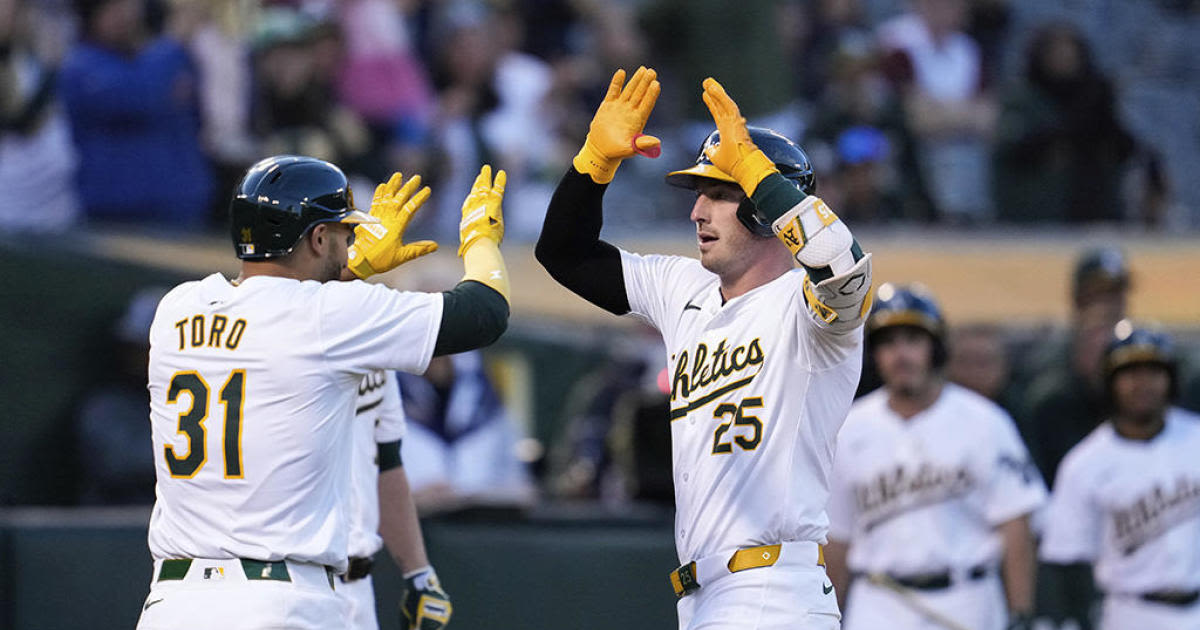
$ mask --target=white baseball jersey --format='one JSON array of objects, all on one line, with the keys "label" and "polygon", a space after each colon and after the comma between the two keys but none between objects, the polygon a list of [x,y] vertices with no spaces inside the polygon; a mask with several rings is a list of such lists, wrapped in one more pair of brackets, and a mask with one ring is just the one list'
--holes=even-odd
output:
[{"label": "white baseball jersey", "polygon": [[1040,551],[1042,560],[1062,564],[1092,562],[1096,581],[1107,594],[1131,594],[1167,590],[1188,590],[1200,588],[1200,438],[1200,416],[1175,408],[1168,410],[1164,430],[1147,442],[1121,438],[1109,423],[1102,424],[1073,448],[1061,462],[1046,520]]},{"label": "white baseball jersey", "polygon": [[149,378],[153,448],[157,469],[156,504],[150,521],[149,544],[153,558],[212,558],[289,559],[328,565],[345,570],[349,527],[346,507],[350,481],[351,431],[360,382],[372,370],[389,368],[420,372],[428,365],[440,323],[442,300],[441,294],[406,293],[362,282],[316,282],[255,275],[234,286],[220,274],[182,284],[163,297],[151,328]]},{"label": "white baseball jersey", "polygon": [[1046,501],[1046,490],[1010,417],[1001,408],[980,395],[948,382],[931,407],[906,420],[888,408],[888,392],[883,387],[861,398],[852,407],[838,439],[829,509],[831,538],[851,543],[846,564],[856,572],[881,572],[905,575],[928,573],[995,564],[1002,554],[1002,541],[994,527],[1014,518],[1034,512]]},{"label": "white baseball jersey", "polygon": [[802,292],[803,270],[796,269],[723,304],[717,276],[704,269],[697,259],[671,256],[643,256],[622,252],[624,281],[632,313],[647,320],[661,332],[666,346],[671,382],[670,410],[676,507],[675,539],[681,563],[737,548],[789,541],[825,542],[828,522],[824,511],[836,436],[853,398],[861,369],[862,327],[837,335],[820,326],[810,313]]},{"label": "white baseball jersey", "polygon": [[399,441],[405,436],[405,419],[395,375],[392,370],[378,370],[366,375],[359,387],[359,393],[355,406],[354,435],[354,453],[351,459],[351,486],[349,516],[351,524],[348,552],[349,557],[371,557],[382,548],[383,542],[378,532],[380,517],[378,494],[379,466],[377,444]]}]

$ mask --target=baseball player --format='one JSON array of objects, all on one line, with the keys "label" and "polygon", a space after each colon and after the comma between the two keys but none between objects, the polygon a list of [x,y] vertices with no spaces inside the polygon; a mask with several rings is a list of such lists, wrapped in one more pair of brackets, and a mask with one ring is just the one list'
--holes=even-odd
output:
[{"label": "baseball player", "polygon": [[[500,208],[506,176],[485,165],[464,205],[459,252],[467,269],[462,283],[444,293],[408,293],[357,281],[437,249],[431,241],[403,242],[407,221],[430,195],[417,176],[405,181],[399,173],[377,188],[369,215],[356,209],[345,175],[333,164],[303,156],[276,156],[253,165],[236,188],[230,209],[234,249],[242,262],[240,275],[232,281],[218,274],[177,286],[162,299],[150,329],[149,382],[152,440],[157,469],[156,501],[149,527],[149,545],[154,562],[150,593],[144,604],[138,628],[327,628],[345,625],[345,604],[334,592],[336,576],[348,570],[348,500],[354,405],[363,378],[376,369],[423,370],[431,357],[490,344],[505,329],[508,311],[508,279],[498,246],[504,232]],[[416,625],[445,622],[444,593],[428,582],[428,597],[418,597]]]},{"label": "baseball player", "polygon": [[815,185],[809,160],[796,144],[770,130],[747,127],[736,105],[716,80],[705,79],[702,95],[718,127],[704,143],[694,167],[668,174],[667,183],[697,191],[690,217],[696,227],[700,258],[634,255],[600,240],[602,196],[620,161],[636,152],[656,154],[659,140],[641,133],[660,89],[653,70],[640,68],[625,85],[625,71],[617,71],[593,121],[586,141],[552,199],[535,254],[555,279],[587,300],[615,314],[632,314],[657,327],[665,342],[671,381],[670,411],[676,508],[675,541],[681,566],[669,575],[676,594],[680,628],[837,629],[839,612],[823,570],[820,545],[825,542],[827,520],[824,512],[835,437],[851,402],[861,368],[861,325],[871,294],[871,257],[860,249],[845,224],[813,193]]},{"label": "baseball player", "polygon": [[378,630],[375,598],[371,573],[374,556],[385,543],[406,581],[406,596],[401,608],[406,620],[405,627],[411,627],[421,595],[427,597],[426,605],[444,606],[446,619],[453,609],[444,591],[440,592],[436,575],[428,560],[407,475],[402,463],[400,445],[406,433],[406,423],[395,371],[380,370],[369,373],[360,385],[355,411],[350,501],[349,559],[347,572],[339,576],[336,592],[345,599],[349,607],[347,627],[351,630]]},{"label": "baseball player", "polygon": [[1070,450],[1060,465],[1046,519],[1040,550],[1041,559],[1060,571],[1068,572],[1091,565],[1096,583],[1105,594],[1100,623],[1101,630],[1200,630],[1200,459],[1200,417],[1169,404],[1178,390],[1177,361],[1170,339],[1164,333],[1135,327],[1127,319],[1119,322],[1104,357],[1104,381],[1111,408],[1111,417]]},{"label": "baseball player", "polygon": [[866,323],[868,349],[884,385],[855,402],[838,437],[830,500],[829,574],[845,603],[845,630],[966,630],[998,630],[1027,627],[1032,610],[1035,557],[1028,517],[1045,502],[1046,491],[1011,418],[997,405],[972,391],[945,381],[941,372],[946,357],[944,320],[934,300],[920,288],[886,284],[879,287],[876,304]]}]

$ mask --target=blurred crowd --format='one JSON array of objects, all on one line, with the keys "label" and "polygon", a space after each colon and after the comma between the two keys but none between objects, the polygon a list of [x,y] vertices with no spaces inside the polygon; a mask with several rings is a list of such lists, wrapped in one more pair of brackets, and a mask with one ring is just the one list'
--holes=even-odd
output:
[{"label": "blurred crowd", "polygon": [[750,120],[801,140],[817,167],[820,194],[854,225],[901,222],[965,225],[1117,222],[1160,229],[1200,224],[1200,183],[1185,175],[1200,166],[1200,3],[1189,0],[763,0],[733,3],[710,0],[0,0],[0,231],[63,231],[84,223],[183,234],[224,230],[228,192],[239,173],[262,156],[288,152],[324,157],[354,174],[361,195],[396,170],[421,173],[436,192],[414,228],[436,238],[454,235],[456,206],[479,162],[496,163],[510,173],[506,210],[511,240],[533,240],[554,185],[577,147],[614,68],[650,65],[659,70],[665,90],[649,127],[665,140],[663,159],[630,165],[635,174],[613,185],[611,226],[645,229],[683,206],[660,183],[667,166],[689,162],[710,126],[695,97],[703,76],[714,75],[735,95]]}]

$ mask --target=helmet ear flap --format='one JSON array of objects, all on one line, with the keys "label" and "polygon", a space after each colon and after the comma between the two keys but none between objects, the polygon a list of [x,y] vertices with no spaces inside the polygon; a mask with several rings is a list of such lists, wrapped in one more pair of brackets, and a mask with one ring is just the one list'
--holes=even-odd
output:
[{"label": "helmet ear flap", "polygon": [[736,215],[739,220],[749,231],[757,236],[764,237],[770,237],[774,235],[771,225],[758,211],[757,204],[749,197],[745,197],[739,204]]}]

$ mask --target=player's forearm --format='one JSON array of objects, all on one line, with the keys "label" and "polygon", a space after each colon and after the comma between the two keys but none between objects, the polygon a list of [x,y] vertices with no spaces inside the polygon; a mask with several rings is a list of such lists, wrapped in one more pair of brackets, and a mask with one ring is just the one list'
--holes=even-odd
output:
[{"label": "player's forearm", "polygon": [[535,252],[536,258],[556,281],[586,300],[615,314],[626,314],[630,309],[626,293],[619,249],[599,239],[602,227],[602,200],[606,185],[598,184],[572,167],[563,177],[550,202]]},{"label": "player's forearm", "polygon": [[1002,574],[1009,610],[1017,613],[1032,614],[1036,575],[1035,570],[1035,553],[1033,540],[1029,527],[1029,516],[1024,516],[1002,523],[999,528],[1003,542]]},{"label": "player's forearm", "polygon": [[380,473],[378,483],[380,514],[380,534],[391,556],[403,574],[429,565],[419,521],[404,468],[396,467]]},{"label": "player's forearm", "polygon": [[846,598],[850,584],[850,572],[847,565],[848,545],[847,543],[830,539],[828,544],[824,548],[824,556],[826,564],[826,573],[834,587],[838,603],[840,609],[844,609]]}]

